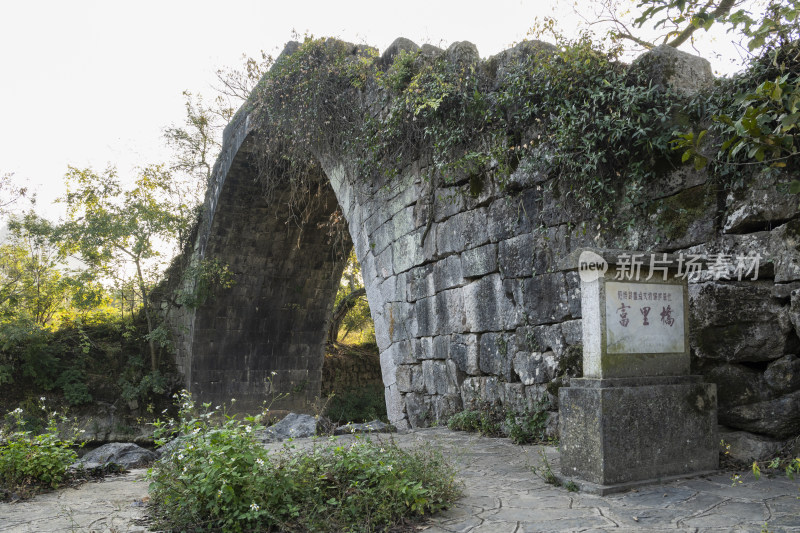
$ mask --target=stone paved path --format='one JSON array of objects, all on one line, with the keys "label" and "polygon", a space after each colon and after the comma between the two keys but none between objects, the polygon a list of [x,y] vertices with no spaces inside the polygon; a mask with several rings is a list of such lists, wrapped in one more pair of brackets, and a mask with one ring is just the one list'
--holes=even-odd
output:
[{"label": "stone paved path", "polygon": [[[765,522],[770,533],[800,533],[800,482],[781,477],[756,481],[748,475],[742,485],[732,486],[729,473],[650,486],[626,493],[603,497],[571,492],[545,484],[530,472],[530,465],[540,465],[539,446],[514,446],[507,439],[494,439],[435,428],[394,436],[401,446],[411,446],[421,442],[432,442],[442,447],[460,465],[465,495],[452,509],[431,518],[417,529],[430,533],[505,533],[550,532],[618,533],[627,532],[689,532],[700,533],[761,532]],[[134,519],[143,515],[143,508],[135,503],[146,495],[146,482],[133,482],[144,473],[141,469],[123,476],[39,496],[25,503],[0,504],[0,532],[142,532],[144,528],[135,524]],[[554,447],[544,447],[546,456],[557,472],[558,452]],[[296,440],[297,447],[310,446],[310,440]]]}]

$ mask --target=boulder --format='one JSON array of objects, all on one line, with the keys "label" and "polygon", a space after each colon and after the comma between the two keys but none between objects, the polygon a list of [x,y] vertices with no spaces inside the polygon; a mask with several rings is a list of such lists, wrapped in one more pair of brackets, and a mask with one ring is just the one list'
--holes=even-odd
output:
[{"label": "boulder", "polygon": [[412,52],[419,50],[419,46],[411,40],[403,37],[399,37],[389,45],[382,55],[379,62],[380,66],[385,69],[389,67],[397,56],[403,51]]},{"label": "boulder", "polygon": [[770,233],[769,244],[766,257],[774,262],[775,282],[782,283],[800,280],[800,219],[795,219],[773,229]]},{"label": "boulder", "polygon": [[797,339],[790,322],[788,306],[781,305],[771,298],[772,284],[755,281],[745,281],[736,283],[709,282],[689,285],[691,321],[690,341],[697,358],[721,360],[732,362],[759,362],[776,360],[797,349]]},{"label": "boulder", "polygon": [[771,400],[737,406],[725,411],[719,410],[719,422],[730,427],[764,435],[778,439],[787,439],[800,434],[800,390]]},{"label": "boulder", "polygon": [[720,451],[736,462],[747,463],[754,461],[763,461],[775,457],[785,444],[785,441],[772,439],[743,431],[720,431],[721,445]]},{"label": "boulder", "polygon": [[480,61],[480,56],[476,46],[472,43],[467,41],[453,42],[447,49],[446,52],[447,58],[449,62],[460,67],[465,68]]},{"label": "boulder", "polygon": [[800,389],[800,358],[792,354],[789,354],[769,364],[764,374],[764,380],[767,386],[778,393],[786,393],[793,392]]},{"label": "boulder", "polygon": [[670,87],[684,93],[694,93],[712,85],[714,81],[714,76],[709,62],[704,58],[680,51],[670,45],[660,45],[648,51],[633,61],[631,71],[642,71],[652,81],[653,85],[661,87]]},{"label": "boulder", "polygon": [[769,389],[762,373],[741,364],[722,364],[703,372],[707,381],[717,385],[719,410],[724,411],[735,406],[758,402],[772,399],[779,395],[772,393]]},{"label": "boulder", "polygon": [[87,453],[72,466],[78,468],[91,469],[103,466],[109,464],[115,464],[127,468],[136,468],[146,466],[157,459],[157,454],[133,443],[109,443]]},{"label": "boulder", "polygon": [[775,227],[794,217],[798,211],[798,201],[796,195],[787,193],[785,183],[778,183],[778,179],[775,174],[767,175],[759,174],[747,186],[730,192],[726,200],[726,214],[723,224],[723,233],[745,233]]},{"label": "boulder", "polygon": [[374,420],[366,423],[352,423],[337,427],[334,431],[334,435],[360,434],[363,433],[388,433],[393,431],[392,427],[378,420]]},{"label": "boulder", "polygon": [[289,413],[279,422],[257,433],[258,438],[264,442],[268,442],[281,441],[290,438],[299,438],[310,437],[316,435],[317,423],[317,419],[313,416],[305,414]]}]

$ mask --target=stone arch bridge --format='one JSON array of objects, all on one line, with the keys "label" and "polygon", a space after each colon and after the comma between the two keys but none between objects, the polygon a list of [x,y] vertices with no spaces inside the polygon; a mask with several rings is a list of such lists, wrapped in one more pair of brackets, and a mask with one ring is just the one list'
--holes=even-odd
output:
[{"label": "stone arch bridge", "polygon": [[[199,400],[220,403],[236,397],[238,409],[253,412],[271,393],[292,393],[279,406],[301,410],[319,394],[326,330],[340,276],[352,242],[361,267],[375,326],[390,421],[400,427],[422,426],[485,400],[522,410],[544,396],[557,402],[556,388],[580,372],[581,308],[577,273],[563,270],[563,258],[578,247],[593,246],[678,251],[716,252],[755,248],[771,258],[759,282],[692,284],[693,353],[698,369],[720,385],[720,420],[732,427],[783,438],[800,431],[800,381],[781,372],[800,373],[792,289],[800,285],[800,262],[797,251],[797,200],[778,192],[776,183],[756,182],[738,197],[709,189],[705,173],[680,168],[645,192],[661,206],[685,206],[690,215],[668,236],[650,228],[621,235],[619,242],[603,242],[588,224],[566,209],[542,176],[517,170],[504,190],[490,185],[476,197],[468,194],[468,184],[441,187],[432,194],[417,165],[407,166],[390,182],[357,185],[335,153],[319,155],[323,174],[313,180],[313,192],[301,220],[292,214],[287,191],[275,191],[269,202],[262,193],[254,154],[258,147],[250,116],[241,112],[227,128],[193,249],[194,257],[219,259],[232,270],[236,283],[197,308],[182,308],[173,317],[179,365],[187,387]],[[667,55],[671,68],[654,71],[663,81],[692,91],[712,78],[706,61],[673,51]],[[338,208],[347,222],[350,237],[336,243],[323,227]],[[386,55],[413,44],[400,40]],[[469,43],[457,43],[448,52]]]}]

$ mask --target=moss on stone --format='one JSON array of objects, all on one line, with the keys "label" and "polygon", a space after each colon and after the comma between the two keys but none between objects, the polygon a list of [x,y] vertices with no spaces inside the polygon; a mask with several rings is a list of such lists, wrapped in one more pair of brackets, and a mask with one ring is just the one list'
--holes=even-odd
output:
[{"label": "moss on stone", "polygon": [[676,239],[684,237],[693,221],[701,219],[711,206],[714,198],[705,185],[701,185],[683,191],[653,204],[651,208],[651,219],[667,238]]}]

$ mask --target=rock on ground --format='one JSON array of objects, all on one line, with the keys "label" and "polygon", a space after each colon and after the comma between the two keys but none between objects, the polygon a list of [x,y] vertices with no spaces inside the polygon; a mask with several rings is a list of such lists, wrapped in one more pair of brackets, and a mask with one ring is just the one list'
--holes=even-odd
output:
[{"label": "rock on ground", "polygon": [[258,437],[263,441],[267,442],[284,440],[290,438],[297,438],[310,437],[316,435],[317,419],[311,415],[290,413],[280,421],[272,426],[258,433]]},{"label": "rock on ground", "polygon": [[72,466],[74,467],[93,468],[102,466],[109,463],[113,463],[121,466],[127,469],[145,466],[157,459],[157,455],[153,452],[132,443],[109,443],[87,453]]}]

